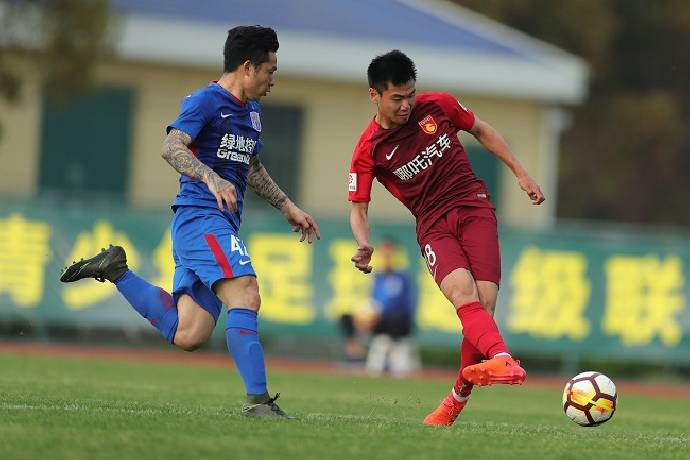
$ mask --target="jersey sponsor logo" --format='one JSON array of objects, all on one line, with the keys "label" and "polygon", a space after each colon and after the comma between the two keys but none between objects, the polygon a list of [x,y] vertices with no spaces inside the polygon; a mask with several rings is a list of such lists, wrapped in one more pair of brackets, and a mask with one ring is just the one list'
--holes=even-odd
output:
[{"label": "jersey sponsor logo", "polygon": [[356,192],[357,190],[357,173],[350,173],[349,175],[348,190],[351,192]]},{"label": "jersey sponsor logo", "polygon": [[435,134],[438,128],[437,124],[432,115],[428,115],[418,123],[419,124],[423,132],[430,135]]},{"label": "jersey sponsor logo", "polygon": [[243,163],[248,165],[250,162],[251,156],[247,154],[243,154],[232,151],[223,151],[219,150],[217,153],[217,157],[222,159],[226,159],[237,162]]},{"label": "jersey sponsor logo", "polygon": [[438,137],[415,157],[392,172],[399,178],[404,181],[410,180],[422,171],[432,166],[436,158],[442,158],[445,151],[451,148],[452,143],[447,133],[443,133]]},{"label": "jersey sponsor logo", "polygon": [[399,144],[398,144],[391,150],[390,154],[385,154],[386,160],[390,160],[392,158],[399,146]]},{"label": "jersey sponsor logo", "polygon": [[256,131],[261,132],[262,130],[260,115],[258,112],[252,112],[254,111],[250,112],[250,115],[252,126]]},{"label": "jersey sponsor logo", "polygon": [[487,198],[487,194],[485,193],[477,193],[476,195],[478,199],[485,199]]},{"label": "jersey sponsor logo", "polygon": [[253,139],[231,133],[226,133],[222,138],[217,153],[217,157],[223,159],[228,159],[233,161],[237,161],[242,163],[249,164],[249,160],[254,151],[257,141]]}]

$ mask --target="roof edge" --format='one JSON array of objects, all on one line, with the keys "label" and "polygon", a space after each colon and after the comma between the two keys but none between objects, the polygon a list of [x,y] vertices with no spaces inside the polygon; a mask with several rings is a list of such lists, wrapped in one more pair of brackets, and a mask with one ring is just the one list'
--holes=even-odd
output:
[{"label": "roof edge", "polygon": [[[375,55],[397,48],[404,50],[418,65],[420,83],[441,88],[518,98],[578,104],[585,96],[587,91],[587,67],[579,59],[556,55],[540,62],[505,56],[488,56],[481,53],[454,52],[415,44],[365,40],[345,40],[331,36],[280,29],[279,72],[290,76],[320,78],[331,80],[366,83],[366,67]],[[228,31],[223,27],[205,23],[174,20],[145,16],[129,15],[123,19],[121,38],[116,47],[116,54],[122,58],[156,62],[221,67],[222,47]]]}]

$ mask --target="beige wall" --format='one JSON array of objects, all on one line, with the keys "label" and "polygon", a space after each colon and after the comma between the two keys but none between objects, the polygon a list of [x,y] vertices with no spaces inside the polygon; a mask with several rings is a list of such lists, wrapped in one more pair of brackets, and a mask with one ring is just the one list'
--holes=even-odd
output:
[{"label": "beige wall", "polygon": [[38,167],[37,154],[40,148],[40,126],[41,120],[40,87],[32,67],[28,63],[12,62],[9,67],[16,71],[22,78],[23,84],[19,100],[12,104],[7,103],[0,100],[0,122],[2,126],[2,135],[0,135],[0,194],[4,195],[24,197],[33,196],[36,190],[37,176],[39,172]]},{"label": "beige wall", "polygon": [[[357,85],[322,81],[298,80],[278,75],[277,85],[263,103],[288,103],[305,107],[302,169],[300,173],[300,204],[316,215],[342,216],[350,210],[346,195],[347,174],[352,150],[360,134],[374,113],[374,106],[368,101],[366,84]],[[136,206],[168,206],[177,191],[177,174],[163,162],[159,154],[166,124],[176,118],[181,98],[219,76],[217,70],[158,66],[136,63],[106,63],[98,67],[97,77],[103,84],[126,85],[133,89],[135,97],[135,115],[133,119],[129,200]],[[551,183],[547,179],[549,164],[542,156],[546,155],[549,133],[546,129],[545,107],[531,102],[462,95],[460,91],[453,91],[463,103],[500,130],[533,177],[542,183]],[[35,191],[39,148],[40,98],[37,82],[29,80],[25,85],[25,97],[19,106],[10,108],[1,105],[5,136],[0,142],[0,159],[4,165],[0,174],[0,192],[30,195]],[[510,171],[504,167],[500,215],[504,223],[538,225],[549,221],[548,211],[531,206],[526,196],[519,189]],[[374,188],[371,211],[373,217],[411,221],[408,211],[378,184]],[[469,134],[460,136],[464,143],[475,141]]]}]

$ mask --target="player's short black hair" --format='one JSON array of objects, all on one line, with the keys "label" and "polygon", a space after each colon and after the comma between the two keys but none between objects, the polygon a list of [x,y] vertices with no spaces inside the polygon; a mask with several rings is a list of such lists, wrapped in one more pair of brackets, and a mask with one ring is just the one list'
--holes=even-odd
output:
[{"label": "player's short black hair", "polygon": [[395,86],[404,84],[412,80],[416,81],[417,77],[416,67],[413,61],[401,51],[396,49],[382,55],[376,56],[369,65],[367,71],[369,87],[374,89],[380,94],[388,87],[389,83]]},{"label": "player's short black hair", "polygon": [[232,72],[240,65],[248,60],[256,66],[268,61],[268,54],[271,52],[277,52],[279,44],[276,32],[272,28],[259,26],[238,26],[229,30],[224,49],[224,72]]}]

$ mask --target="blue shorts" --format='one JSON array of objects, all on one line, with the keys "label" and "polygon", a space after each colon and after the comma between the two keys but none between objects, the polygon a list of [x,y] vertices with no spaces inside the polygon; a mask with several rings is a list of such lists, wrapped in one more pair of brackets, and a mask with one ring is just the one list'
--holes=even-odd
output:
[{"label": "blue shorts", "polygon": [[222,303],[212,289],[216,282],[223,279],[230,279],[243,276],[256,276],[245,246],[228,220],[217,208],[210,208],[190,206],[181,206],[176,209],[171,228],[171,232],[175,269],[173,285],[173,296],[176,302],[182,294],[188,294],[217,321],[220,314]]}]

